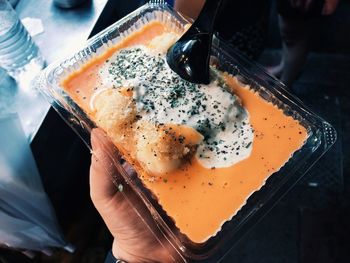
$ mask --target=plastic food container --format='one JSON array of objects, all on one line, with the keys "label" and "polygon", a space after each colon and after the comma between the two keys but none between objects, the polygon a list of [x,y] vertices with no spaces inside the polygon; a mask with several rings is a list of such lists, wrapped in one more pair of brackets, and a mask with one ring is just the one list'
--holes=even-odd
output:
[{"label": "plastic food container", "polygon": [[[122,173],[122,181],[119,180],[116,184],[128,184],[134,192],[139,200],[143,202],[152,215],[160,234],[164,236],[181,255],[186,260],[200,260],[210,258],[217,259],[228,251],[247,231],[258,220],[277,202],[336,141],[336,132],[331,125],[305,107],[302,102],[286,91],[281,83],[266,73],[262,68],[248,60],[218,39],[214,39],[212,54],[216,59],[218,69],[236,76],[243,83],[248,84],[265,100],[282,109],[285,115],[290,116],[297,120],[306,128],[308,135],[305,143],[289,160],[281,169],[270,176],[263,187],[251,195],[245,204],[233,218],[225,223],[220,231],[203,243],[194,243],[177,229],[172,219],[168,217],[151,193],[143,185],[135,174],[128,174],[122,167],[117,156],[114,156],[116,168]],[[86,143],[90,148],[90,132],[96,126],[60,86],[60,81],[69,74],[77,70],[93,57],[104,52],[107,48],[114,45],[130,34],[150,21],[158,20],[169,25],[175,30],[182,31],[188,21],[161,1],[151,1],[106,29],[88,41],[85,48],[63,61],[48,66],[37,79],[37,86],[57,111]]]}]

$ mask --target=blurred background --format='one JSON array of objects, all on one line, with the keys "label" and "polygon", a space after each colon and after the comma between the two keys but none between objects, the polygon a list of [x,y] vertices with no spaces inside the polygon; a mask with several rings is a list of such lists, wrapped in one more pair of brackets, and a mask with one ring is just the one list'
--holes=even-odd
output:
[{"label": "blurred background", "polygon": [[[265,1],[263,14],[257,12],[258,7],[252,4],[245,18],[258,23],[259,28],[250,28],[237,36],[227,38],[228,42],[257,61],[273,74],[288,84],[288,89],[297,96],[311,109],[333,125],[338,133],[338,140],[331,149],[303,178],[230,252],[222,262],[267,262],[304,263],[308,262],[329,263],[349,262],[350,240],[350,153],[350,90],[348,86],[350,82],[350,0],[342,0],[330,15],[302,15],[293,13],[279,1]],[[88,180],[90,160],[90,152],[84,144],[47,103],[41,100],[39,96],[27,95],[28,85],[21,86],[9,78],[7,83],[14,95],[0,90],[0,96],[17,100],[17,115],[21,128],[17,135],[23,137],[30,147],[29,154],[36,171],[53,209],[52,216],[53,232],[60,236],[58,242],[60,248],[41,249],[42,253],[12,248],[0,243],[0,262],[104,262],[106,255],[111,248],[112,238],[90,200]],[[140,0],[119,1],[115,0],[98,0],[74,1],[20,0],[13,4],[18,15],[31,35],[47,64],[64,57],[81,46],[89,38],[143,4]],[[195,17],[201,1],[193,1],[191,8],[183,8],[192,1],[180,1],[174,4],[188,16]],[[241,34],[253,35],[250,48],[242,48],[245,39]],[[37,110],[31,114],[20,108],[23,102],[28,110],[30,104]],[[7,196],[0,186],[0,202]],[[7,127],[0,114],[0,129]],[[0,216],[0,234],[5,222]],[[226,28],[219,29],[224,37]],[[1,166],[0,173],[6,170]]]}]

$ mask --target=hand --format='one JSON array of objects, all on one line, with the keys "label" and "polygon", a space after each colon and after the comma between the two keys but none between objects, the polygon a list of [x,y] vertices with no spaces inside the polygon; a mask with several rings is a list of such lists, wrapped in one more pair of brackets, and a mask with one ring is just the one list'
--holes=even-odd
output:
[{"label": "hand", "polygon": [[[142,220],[131,205],[128,200],[132,200],[133,205],[137,200],[135,193],[124,184],[123,191],[119,191],[112,181],[112,177],[115,181],[123,182],[121,175],[118,173],[111,157],[108,156],[118,156],[117,150],[112,143],[110,143],[105,134],[101,129],[93,129],[91,136],[91,142],[93,150],[90,171],[90,193],[93,203],[103,219],[114,238],[112,252],[115,257],[129,263],[146,262],[181,262],[181,260],[175,259],[176,253],[170,249],[170,245],[164,246],[158,241],[163,237],[156,237],[155,232],[144,221],[151,218],[146,208],[142,216]],[[132,169],[129,165],[124,168],[132,172]]]}]

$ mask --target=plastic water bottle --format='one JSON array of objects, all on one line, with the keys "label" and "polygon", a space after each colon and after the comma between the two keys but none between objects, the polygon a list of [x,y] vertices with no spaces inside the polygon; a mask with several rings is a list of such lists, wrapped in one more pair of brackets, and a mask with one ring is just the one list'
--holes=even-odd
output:
[{"label": "plastic water bottle", "polygon": [[9,74],[17,80],[24,78],[28,78],[24,75],[35,75],[38,71],[44,67],[44,61],[40,53],[38,48],[25,28],[19,19],[18,16],[9,3],[5,0],[0,0],[0,66],[6,70]]},{"label": "plastic water bottle", "polygon": [[9,76],[7,74],[1,67],[0,70],[0,120],[16,112],[16,101],[15,99],[18,91],[16,85],[15,81]]}]

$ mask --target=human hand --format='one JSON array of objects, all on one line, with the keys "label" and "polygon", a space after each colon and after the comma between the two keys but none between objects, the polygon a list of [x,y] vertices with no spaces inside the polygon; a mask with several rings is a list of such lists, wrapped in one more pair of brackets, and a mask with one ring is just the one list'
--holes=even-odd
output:
[{"label": "human hand", "polygon": [[[94,129],[91,134],[91,142],[93,151],[90,170],[90,192],[91,198],[97,210],[100,214],[114,238],[112,252],[115,257],[129,263],[148,262],[180,262],[182,261],[169,245],[165,246],[160,243],[161,237],[157,237],[154,233],[153,229],[145,223],[146,217],[150,218],[150,214],[146,210],[142,215],[142,219],[136,212],[129,202],[126,196],[134,203],[137,199],[131,189],[124,185],[123,191],[119,191],[117,187],[112,183],[112,178],[117,181],[122,181],[122,177],[117,171],[112,159],[110,156],[118,156],[118,153],[113,144],[109,142],[104,132],[100,129]],[[128,165],[123,168],[132,172],[132,168]]]}]

